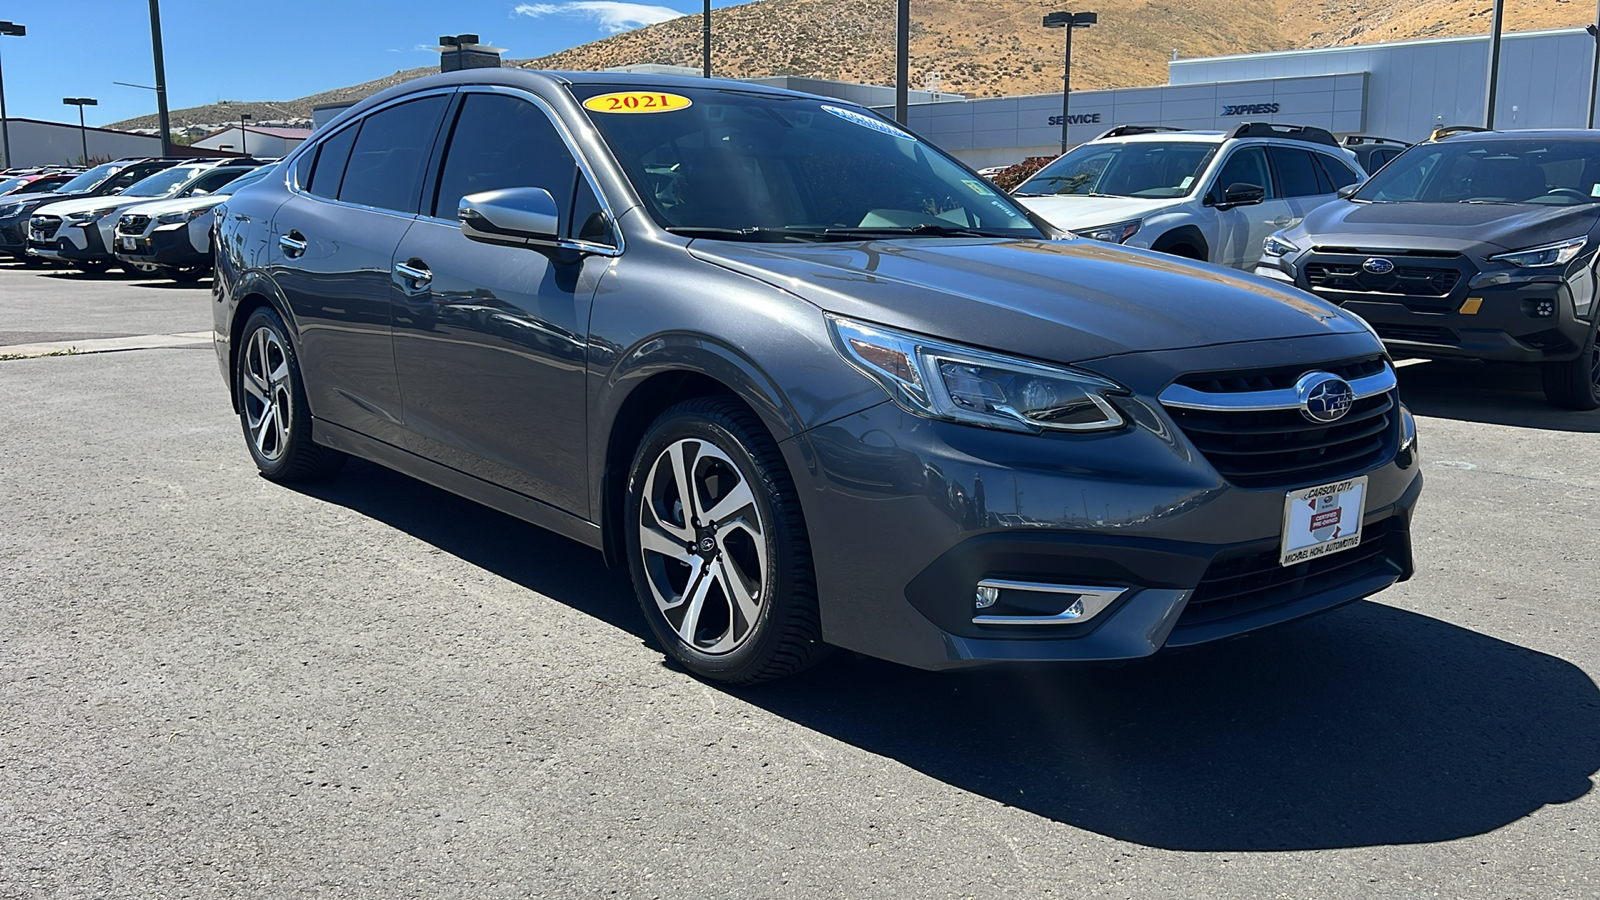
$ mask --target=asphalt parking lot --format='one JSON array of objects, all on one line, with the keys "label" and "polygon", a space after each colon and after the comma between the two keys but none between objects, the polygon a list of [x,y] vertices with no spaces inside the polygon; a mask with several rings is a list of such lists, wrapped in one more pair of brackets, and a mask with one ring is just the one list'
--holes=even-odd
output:
[{"label": "asphalt parking lot", "polygon": [[7,359],[8,348],[192,334],[210,329],[210,287],[0,267],[0,897],[1006,897],[1131,898],[1600,897],[1600,688],[1599,417],[1546,408],[1532,373],[1426,362],[1402,369],[1403,395],[1418,414],[1427,482],[1415,534],[1418,577],[1370,601],[1245,639],[1122,665],[931,674],[845,656],[791,682],[734,691],[707,686],[666,665],[650,642],[626,582],[588,549],[369,464],[353,463],[338,480],[292,490],[255,475],[207,345]]}]

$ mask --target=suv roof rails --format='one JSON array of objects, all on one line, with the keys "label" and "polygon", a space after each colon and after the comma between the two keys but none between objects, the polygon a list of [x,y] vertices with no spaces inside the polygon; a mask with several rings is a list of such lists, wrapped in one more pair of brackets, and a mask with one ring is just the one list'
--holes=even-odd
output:
[{"label": "suv roof rails", "polygon": [[1401,140],[1369,135],[1353,134],[1345,136],[1342,140],[1344,146],[1353,146],[1367,144],[1395,144],[1403,146],[1412,146],[1412,143]]},{"label": "suv roof rails", "polygon": [[1187,130],[1182,128],[1153,125],[1138,125],[1122,124],[1109,129],[1092,140],[1097,140],[1132,135],[1166,132],[1178,132]]},{"label": "suv roof rails", "polygon": [[1461,134],[1474,133],[1483,133],[1492,130],[1483,127],[1468,125],[1451,125],[1449,126],[1441,126],[1434,129],[1427,140],[1434,141]]},{"label": "suv roof rails", "polygon": [[1284,125],[1261,122],[1246,122],[1238,125],[1225,136],[1229,139],[1240,138],[1262,138],[1271,137],[1292,140],[1296,140],[1338,147],[1338,142],[1328,130],[1312,126]]}]

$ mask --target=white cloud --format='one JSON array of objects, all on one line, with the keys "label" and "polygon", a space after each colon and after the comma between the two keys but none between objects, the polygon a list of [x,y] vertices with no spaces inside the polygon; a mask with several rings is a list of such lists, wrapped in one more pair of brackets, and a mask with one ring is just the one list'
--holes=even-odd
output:
[{"label": "white cloud", "polygon": [[686,15],[680,11],[662,6],[607,0],[575,0],[575,2],[547,3],[524,3],[514,7],[513,14],[535,18],[554,15],[594,19],[602,30],[618,33],[671,20]]}]

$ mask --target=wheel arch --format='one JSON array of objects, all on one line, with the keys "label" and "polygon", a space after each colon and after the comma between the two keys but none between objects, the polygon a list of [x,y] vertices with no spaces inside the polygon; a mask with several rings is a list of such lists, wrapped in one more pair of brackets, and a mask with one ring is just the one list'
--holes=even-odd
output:
[{"label": "wheel arch", "polygon": [[1210,261],[1210,252],[1208,242],[1198,226],[1190,224],[1177,227],[1166,232],[1151,245],[1152,250],[1180,255],[1186,255],[1176,251],[1187,248],[1198,254],[1195,258],[1201,261]]},{"label": "wheel arch", "polygon": [[236,298],[229,322],[227,361],[227,381],[231,403],[235,413],[239,412],[238,389],[234,382],[238,364],[237,353],[245,323],[253,312],[262,307],[270,308],[282,318],[288,328],[290,340],[297,344],[299,336],[295,321],[286,302],[274,283],[263,275],[251,275],[241,280],[233,289],[232,296]]}]

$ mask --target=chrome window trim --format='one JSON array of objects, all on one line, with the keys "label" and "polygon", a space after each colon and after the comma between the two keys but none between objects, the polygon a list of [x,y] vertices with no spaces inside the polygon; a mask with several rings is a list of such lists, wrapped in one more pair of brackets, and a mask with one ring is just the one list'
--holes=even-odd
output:
[{"label": "chrome window trim", "polygon": [[[573,239],[565,239],[555,242],[558,248],[610,257],[620,256],[625,248],[625,241],[614,209],[601,190],[590,166],[567,123],[543,97],[529,90],[500,85],[465,85],[460,87],[460,93],[500,94],[531,102],[542,111],[552,123],[609,220],[612,233],[616,239],[616,246]],[[448,219],[428,214],[418,214],[418,220],[459,227],[459,219]],[[439,163],[441,173],[444,160],[442,155]]]},{"label": "chrome window trim", "polygon": [[[1219,412],[1242,412],[1296,410],[1302,407],[1296,388],[1288,388],[1254,392],[1214,393],[1202,392],[1184,385],[1172,384],[1162,391],[1158,398],[1163,405],[1172,408]],[[1398,384],[1393,368],[1386,362],[1382,372],[1349,381],[1356,401],[1392,391]],[[1318,371],[1317,366],[1307,368],[1307,373]]]}]

